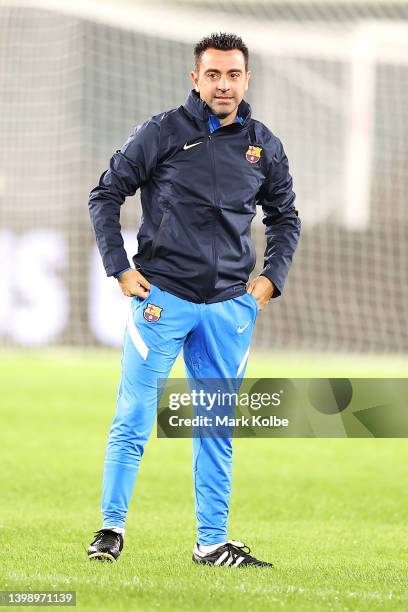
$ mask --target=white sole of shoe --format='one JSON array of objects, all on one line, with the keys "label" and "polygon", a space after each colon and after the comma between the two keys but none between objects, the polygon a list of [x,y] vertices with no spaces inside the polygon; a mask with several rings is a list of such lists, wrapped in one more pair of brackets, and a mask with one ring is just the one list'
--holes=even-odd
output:
[{"label": "white sole of shoe", "polygon": [[106,559],[113,562],[113,561],[117,560],[111,554],[104,552],[96,552],[89,555],[88,556],[89,559],[102,559],[100,560]]}]

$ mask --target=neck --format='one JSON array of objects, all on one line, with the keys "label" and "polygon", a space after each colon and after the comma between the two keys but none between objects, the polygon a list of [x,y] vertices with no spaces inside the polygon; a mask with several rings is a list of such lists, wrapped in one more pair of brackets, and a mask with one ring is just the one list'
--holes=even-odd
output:
[{"label": "neck", "polygon": [[237,114],[237,108],[235,111],[226,117],[222,118],[223,119],[219,118],[219,119],[221,126],[225,126],[231,124],[235,122]]}]

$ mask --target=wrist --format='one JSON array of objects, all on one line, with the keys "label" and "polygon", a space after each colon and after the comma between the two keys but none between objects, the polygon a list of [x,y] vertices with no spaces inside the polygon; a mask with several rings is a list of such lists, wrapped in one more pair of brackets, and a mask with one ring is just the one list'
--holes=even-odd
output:
[{"label": "wrist", "polygon": [[121,275],[128,271],[132,269],[129,265],[127,268],[125,268],[114,274],[114,277],[117,279],[119,279]]}]

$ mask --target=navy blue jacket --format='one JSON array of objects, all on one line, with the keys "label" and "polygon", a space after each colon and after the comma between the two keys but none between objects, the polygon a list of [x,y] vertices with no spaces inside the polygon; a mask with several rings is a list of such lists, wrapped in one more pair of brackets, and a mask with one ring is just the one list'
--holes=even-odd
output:
[{"label": "navy blue jacket", "polygon": [[102,174],[98,185],[91,191],[89,203],[90,215],[107,276],[114,275],[129,266],[122,239],[120,224],[120,208],[126,198],[141,188],[142,218],[138,234],[138,252],[133,258],[136,268],[150,281],[162,289],[196,303],[222,301],[245,293],[248,278],[255,265],[256,255],[251,239],[250,228],[258,204],[262,206],[266,231],[266,247],[262,274],[276,285],[275,297],[281,294],[300,233],[300,221],[294,205],[295,196],[286,156],[281,143],[265,125],[251,118],[251,107],[243,100],[237,110],[242,122],[221,127],[211,134],[208,126],[209,108],[193,90],[184,105],[153,117],[137,128],[124,145],[111,157],[110,168]]}]

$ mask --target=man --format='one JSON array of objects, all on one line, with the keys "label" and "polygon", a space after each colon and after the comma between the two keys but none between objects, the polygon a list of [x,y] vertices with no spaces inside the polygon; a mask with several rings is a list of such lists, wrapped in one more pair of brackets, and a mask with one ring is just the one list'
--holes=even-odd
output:
[{"label": "man", "polygon": [[[232,34],[213,34],[195,46],[195,69],[191,74],[194,87],[184,106],[153,117],[137,128],[122,148],[113,155],[110,166],[91,193],[89,207],[97,242],[107,274],[116,277],[123,293],[132,298],[122,357],[122,376],[118,394],[116,415],[109,434],[104,471],[102,502],[103,525],[88,550],[89,559],[117,559],[123,547],[126,516],[140,461],[156,415],[158,378],[166,378],[177,356],[182,348],[188,379],[243,379],[256,316],[271,299],[281,294],[299,236],[300,227],[287,159],[280,141],[261,123],[252,119],[249,105],[243,100],[251,74],[248,68],[248,49],[239,37]],[[193,562],[234,567],[272,565],[252,557],[243,542],[228,539],[227,528],[231,482],[232,441],[230,437],[202,437],[193,438],[193,468],[198,537],[193,553]],[[132,258],[136,269],[131,268],[125,252],[119,224],[120,208],[127,196],[133,195],[140,186],[143,215],[138,235],[138,253]],[[247,283],[256,258],[250,235],[250,225],[259,204],[263,208],[267,242],[264,268],[260,276]]]}]

